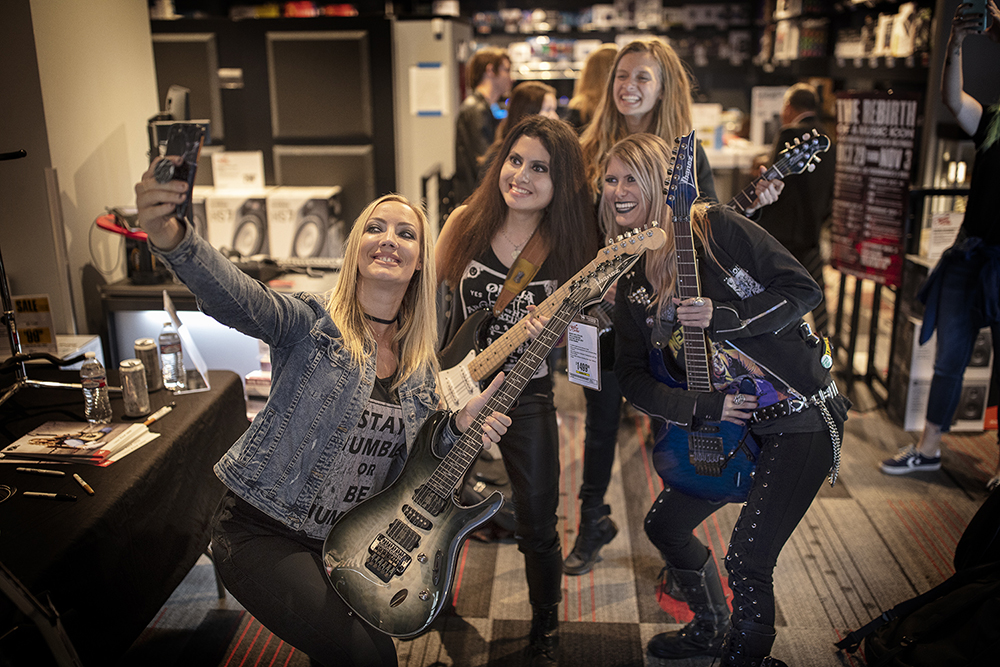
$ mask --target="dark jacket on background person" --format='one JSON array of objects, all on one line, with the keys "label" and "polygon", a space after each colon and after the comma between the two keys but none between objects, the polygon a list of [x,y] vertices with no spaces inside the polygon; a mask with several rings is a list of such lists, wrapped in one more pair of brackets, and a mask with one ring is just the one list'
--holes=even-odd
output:
[{"label": "dark jacket on background person", "polygon": [[494,117],[490,103],[479,91],[475,91],[461,103],[456,123],[455,144],[455,171],[453,179],[453,187],[456,205],[460,204],[472,193],[479,182],[479,165],[476,158],[483,157],[494,139],[499,120]]}]

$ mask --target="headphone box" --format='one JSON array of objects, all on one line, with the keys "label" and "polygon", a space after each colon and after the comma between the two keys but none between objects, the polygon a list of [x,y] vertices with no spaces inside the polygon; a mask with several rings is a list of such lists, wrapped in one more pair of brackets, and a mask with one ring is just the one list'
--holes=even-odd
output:
[{"label": "headphone box", "polygon": [[208,241],[215,247],[225,252],[235,253],[241,258],[247,258],[256,255],[269,253],[269,240],[266,207],[266,197],[273,187],[248,190],[214,188],[205,198],[205,211],[207,222]]},{"label": "headphone box", "polygon": [[342,257],[346,234],[341,217],[341,186],[311,187],[279,186],[268,193],[266,204],[270,241],[270,255],[280,259],[293,258]]}]

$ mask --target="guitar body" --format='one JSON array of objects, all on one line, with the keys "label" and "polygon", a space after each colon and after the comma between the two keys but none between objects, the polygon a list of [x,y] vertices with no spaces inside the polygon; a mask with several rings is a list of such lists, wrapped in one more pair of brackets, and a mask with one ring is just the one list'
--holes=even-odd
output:
[{"label": "guitar body", "polygon": [[[697,431],[687,431],[669,421],[660,431],[653,449],[652,458],[654,467],[666,485],[692,497],[719,502],[744,502],[748,496],[753,480],[752,474],[756,463],[756,454],[750,454],[753,449],[759,450],[745,426],[727,422],[706,422]],[[693,441],[702,442],[720,440],[721,448],[727,460],[718,476],[699,474],[691,460]]]},{"label": "guitar body", "polygon": [[488,309],[482,309],[474,312],[464,321],[450,342],[438,355],[441,370],[439,374],[439,390],[448,408],[454,411],[460,410],[469,400],[479,394],[481,389],[480,382],[470,374],[469,365],[486,347],[486,327],[493,318],[492,312]]},{"label": "guitar body", "polygon": [[[696,431],[692,432],[668,421],[661,429],[654,446],[652,457],[654,467],[666,485],[693,497],[722,502],[745,502],[752,483],[752,475],[760,449],[745,425],[739,425],[729,422],[706,422]],[[704,439],[721,438],[721,449],[728,461],[723,467],[719,476],[700,475],[691,461],[692,437]],[[686,389],[685,383],[676,379],[667,368],[662,350],[655,349],[650,352],[650,370],[654,378],[673,388]],[[741,393],[753,393],[752,382],[739,389]]]},{"label": "guitar body", "polygon": [[[425,483],[442,461],[432,454],[432,446],[447,423],[448,412],[433,413],[423,425],[402,472],[393,484],[347,512],[334,524],[324,543],[323,552],[331,584],[347,605],[369,624],[387,634],[402,638],[415,637],[426,630],[445,604],[455,576],[457,558],[467,535],[498,513],[504,497],[497,491],[476,506],[462,507],[455,502],[454,494],[445,500],[442,510],[435,516],[414,501],[415,491]],[[407,549],[408,541],[399,537],[399,526],[412,533],[418,544]],[[378,543],[386,553],[375,554],[372,547]],[[415,520],[410,518],[414,511],[420,516]]]}]

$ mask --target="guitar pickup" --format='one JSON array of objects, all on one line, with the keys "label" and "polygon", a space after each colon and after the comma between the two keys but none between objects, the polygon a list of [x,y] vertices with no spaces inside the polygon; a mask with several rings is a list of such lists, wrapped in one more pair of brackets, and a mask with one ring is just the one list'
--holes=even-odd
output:
[{"label": "guitar pickup", "polygon": [[388,536],[396,543],[402,547],[407,551],[411,551],[420,543],[420,535],[415,532],[401,521],[396,518],[390,525],[387,531]]},{"label": "guitar pickup", "polygon": [[401,575],[412,561],[411,557],[395,544],[384,534],[379,534],[369,548],[369,556],[365,562],[365,566],[383,582],[388,583],[394,575]]},{"label": "guitar pickup", "polygon": [[689,433],[689,460],[698,475],[716,477],[721,476],[726,459],[723,437],[711,436],[695,433]]},{"label": "guitar pickup", "polygon": [[421,507],[433,516],[439,515],[445,508],[446,499],[432,490],[426,483],[414,489],[413,500],[415,504]]},{"label": "guitar pickup", "polygon": [[407,504],[403,504],[402,511],[406,519],[412,524],[418,528],[425,530],[430,530],[433,526],[432,522],[421,514],[415,509]]}]

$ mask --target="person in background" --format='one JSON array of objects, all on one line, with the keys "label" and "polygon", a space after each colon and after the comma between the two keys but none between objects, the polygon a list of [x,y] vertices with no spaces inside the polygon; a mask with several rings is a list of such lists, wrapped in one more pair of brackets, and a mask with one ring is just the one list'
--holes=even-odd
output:
[{"label": "person in background", "polygon": [[[617,52],[594,118],[580,138],[595,199],[603,192],[604,166],[609,149],[618,141],[635,133],[649,132],[668,142],[692,131],[692,85],[687,70],[675,51],[663,40],[654,37],[632,41]],[[613,367],[615,340],[613,329],[601,335],[601,391],[584,388],[586,400],[586,417],[579,528],[573,548],[565,559],[564,570],[569,575],[586,574],[600,558],[600,550],[617,535],[618,527],[610,517],[611,509],[604,501],[610,480],[621,416],[622,398]],[[708,201],[717,201],[712,170],[699,141],[697,148],[697,182],[700,196]],[[756,207],[774,202],[780,192],[781,182],[761,181],[758,185]],[[604,298],[609,307],[615,301],[615,287]],[[600,319],[598,306],[590,311]]]},{"label": "person in background", "polygon": [[[835,171],[835,149],[831,147],[816,160],[814,171],[787,175],[781,197],[771,205],[761,209],[754,220],[770,233],[806,267],[825,295],[824,262],[820,241],[822,226],[831,217]],[[826,135],[820,114],[822,110],[816,88],[806,83],[799,83],[790,87],[784,96],[781,112],[782,127],[776,140],[771,162],[777,161],[785,147],[814,129]],[[812,313],[814,330],[821,335],[828,333],[828,312],[825,297]]]},{"label": "person in background", "polygon": [[611,70],[617,51],[617,46],[613,44],[603,44],[588,55],[581,73],[574,86],[573,96],[569,102],[565,119],[580,133],[590,122],[604,93],[608,75]]},{"label": "person in background", "polygon": [[[1000,41],[1000,13],[994,0],[986,5],[990,20],[987,31],[979,32],[982,14],[965,14],[971,4],[960,4],[953,19],[942,76],[942,94],[944,103],[955,116],[959,126],[974,139],[976,153],[966,211],[956,241],[944,254],[921,288],[917,297],[927,305],[919,339],[922,345],[937,331],[936,353],[925,424],[918,443],[904,448],[894,457],[882,461],[880,468],[885,474],[896,475],[941,469],[942,437],[950,428],[961,393],[963,373],[971,358],[974,342],[981,328],[990,326],[993,340],[993,378],[1000,378],[1000,288],[996,278],[1000,269],[1000,113],[1000,100],[987,108],[965,91],[963,81],[963,43],[969,35],[983,34],[994,42]],[[1000,465],[999,461],[994,475],[986,484],[991,490],[1000,484]],[[983,71],[993,67],[982,63]]]},{"label": "person in background", "polygon": [[500,148],[510,128],[516,126],[524,117],[536,114],[558,120],[556,90],[551,86],[541,82],[527,81],[520,83],[514,87],[507,104],[507,115],[498,125],[494,140],[481,160],[479,173],[480,179],[484,176]]},{"label": "person in background", "polygon": [[461,104],[456,122],[455,143],[455,173],[453,177],[453,189],[456,202],[462,203],[473,191],[479,182],[479,160],[483,157],[493,140],[500,120],[494,109],[511,91],[510,60],[506,50],[496,47],[484,47],[473,54],[467,65],[467,85],[472,91]]},{"label": "person in background", "polygon": [[[216,320],[269,344],[273,366],[270,396],[245,433],[214,467],[227,489],[213,520],[211,547],[215,566],[228,590],[261,623],[317,663],[328,666],[390,666],[398,664],[393,639],[360,620],[328,583],[323,557],[323,543],[336,517],[392,482],[401,470],[424,420],[440,402],[434,391],[436,366],[435,269],[431,231],[423,212],[399,195],[385,195],[367,206],[351,229],[338,282],[325,304],[310,294],[282,294],[249,277],[194,232],[193,226],[173,217],[175,206],[185,198],[185,181],[158,182],[154,176],[155,161],[135,187],[139,226],[147,233],[151,250],[197,297],[200,307]],[[502,382],[502,375],[484,392],[451,417],[434,450],[444,456]],[[511,419],[494,412],[484,424],[483,444],[499,441]],[[351,442],[381,440],[376,452],[356,451]]]},{"label": "person in background", "polygon": [[[485,328],[485,344],[494,342],[597,255],[597,240],[583,162],[576,134],[566,122],[533,114],[511,128],[487,174],[466,205],[453,211],[442,230],[436,247],[439,278],[455,291],[451,334],[475,311],[494,307],[511,266],[536,233],[548,252],[535,275]],[[559,439],[553,392],[553,371],[546,358],[528,382],[510,415],[514,421],[499,444],[503,462],[511,484],[517,546],[523,556],[532,618],[529,640],[530,665],[537,667],[559,663],[558,607],[561,600],[562,554],[558,530],[559,476]],[[525,343],[508,358],[503,368],[509,370],[529,347]]]},{"label": "person in background", "polygon": [[[695,203],[690,214],[699,267],[700,297],[679,299],[679,274],[672,215],[660,192],[671,168],[671,146],[652,134],[634,134],[615,145],[606,160],[601,220],[616,225],[607,234],[662,219],[668,238],[664,247],[645,253],[636,266],[619,280],[614,316],[617,337],[615,371],[624,396],[637,410],[685,429],[710,422],[747,424],[760,450],[749,494],[734,528],[726,559],[733,599],[732,623],[714,554],[692,534],[695,528],[725,504],[719,499],[695,497],[666,485],[645,517],[644,530],[651,541],[666,557],[669,571],[695,616],[682,630],[656,634],[647,646],[649,653],[664,660],[721,654],[724,667],[784,665],[768,655],[775,638],[774,568],[780,552],[828,475],[835,481],[844,422],[851,403],[839,394],[828,370],[821,364],[822,349],[804,331],[802,317],[820,301],[819,289],[806,270],[774,238],[730,207]],[[714,391],[700,392],[669,385],[659,379],[670,368],[677,380],[685,379],[684,326],[705,329],[713,359],[707,364]]]}]

